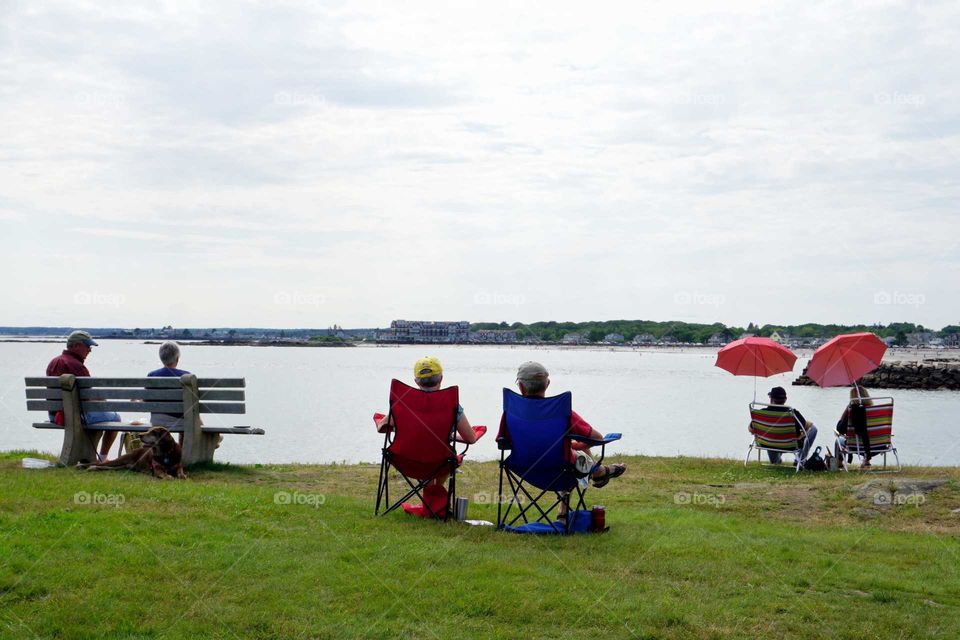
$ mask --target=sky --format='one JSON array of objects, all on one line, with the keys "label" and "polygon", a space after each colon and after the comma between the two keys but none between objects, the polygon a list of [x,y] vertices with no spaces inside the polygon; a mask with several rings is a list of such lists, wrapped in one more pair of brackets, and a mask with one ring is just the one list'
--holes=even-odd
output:
[{"label": "sky", "polygon": [[383,2],[26,2],[0,1],[0,325],[360,327],[387,326],[392,319],[504,321],[639,319],[761,324],[914,322],[937,328],[960,321],[960,3],[783,3]]}]

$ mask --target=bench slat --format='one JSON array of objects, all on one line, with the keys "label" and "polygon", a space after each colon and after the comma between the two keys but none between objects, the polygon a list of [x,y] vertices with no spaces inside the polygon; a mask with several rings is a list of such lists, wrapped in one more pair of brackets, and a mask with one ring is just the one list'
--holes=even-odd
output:
[{"label": "bench slat", "polygon": [[245,378],[198,378],[198,386],[200,389],[209,388],[245,388]]},{"label": "bench slat", "polygon": [[32,411],[63,411],[63,405],[62,401],[38,400],[27,400],[27,410]]},{"label": "bench slat", "polygon": [[[100,387],[111,388],[181,389],[182,385],[179,378],[171,377],[113,378],[77,377],[77,384],[82,389],[86,389]],[[27,387],[37,387],[60,388],[59,377],[27,377],[25,381]]]},{"label": "bench slat", "polygon": [[[182,401],[182,391],[178,389],[103,389],[81,389],[80,394],[81,400],[111,399],[129,399],[163,401]],[[216,401],[243,401],[246,393],[242,390],[228,390],[210,389],[208,390],[200,390],[199,396],[201,400]],[[25,398],[34,399],[61,400],[62,389],[57,388],[27,388]]]},{"label": "bench slat", "polygon": [[[77,381],[80,389],[101,387],[110,388],[141,388],[158,389],[181,388],[180,378],[172,377],[111,378],[97,377],[78,377]],[[200,389],[208,388],[225,389],[245,389],[245,378],[198,378],[198,385]],[[25,377],[25,387],[35,387],[59,388],[59,377]]]},{"label": "bench slat", "polygon": [[156,401],[182,401],[182,389],[113,389],[101,388],[99,389],[80,389],[80,397],[82,401],[93,400],[111,400],[122,399]]},{"label": "bench slat", "polygon": [[207,403],[201,402],[199,410],[201,414],[205,413],[216,414],[245,414],[245,404],[241,403],[222,402],[218,403]]},{"label": "bench slat", "polygon": [[25,377],[25,387],[35,387],[60,388],[58,377]]},{"label": "bench slat", "polygon": [[[184,412],[183,402],[150,402],[114,401],[108,400],[106,401],[87,401],[82,403],[82,408],[84,412],[101,411],[128,412],[142,413],[146,412],[169,413],[175,414]],[[215,403],[200,402],[199,413],[220,414],[245,414],[245,404],[228,402]],[[43,402],[41,401],[28,401],[28,410],[60,410],[41,407],[34,409],[30,407],[31,402]]]},{"label": "bench slat", "polygon": [[245,391],[241,389],[237,390],[203,389],[199,389],[199,398],[202,402],[203,400],[212,401],[245,401]]},{"label": "bench slat", "polygon": [[[201,429],[205,433],[231,434],[244,435],[265,435],[265,430],[261,428],[255,428],[243,429],[236,427],[205,427]],[[100,423],[95,430],[110,431],[121,431],[141,433],[148,431],[152,427],[149,425],[133,425],[122,423]],[[53,423],[46,422],[42,423],[33,423],[33,428],[42,429],[58,429],[62,430],[64,427]],[[183,427],[178,428],[167,428],[172,433],[179,433],[183,432]]]},{"label": "bench slat", "polygon": [[85,401],[81,403],[81,409],[85,412],[126,412],[143,413],[147,412],[170,413],[184,413],[183,402],[163,401],[150,401],[140,402],[117,400],[102,400],[100,401]]},{"label": "bench slat", "polygon": [[211,427],[209,428],[205,427],[201,429],[205,433],[232,434],[241,435],[265,435],[264,429],[260,428],[241,429],[236,427]]},{"label": "bench slat", "polygon": [[62,396],[62,390],[59,388],[26,388],[26,399],[38,399],[61,400]]}]

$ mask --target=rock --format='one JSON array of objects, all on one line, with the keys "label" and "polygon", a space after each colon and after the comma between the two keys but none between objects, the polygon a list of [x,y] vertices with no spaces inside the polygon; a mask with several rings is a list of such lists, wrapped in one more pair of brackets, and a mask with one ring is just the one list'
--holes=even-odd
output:
[{"label": "rock", "polygon": [[918,506],[926,501],[927,494],[949,481],[942,478],[928,479],[906,478],[883,479],[871,480],[854,488],[857,492],[855,498],[869,502],[876,507],[884,508],[896,505],[898,506],[907,504]]}]

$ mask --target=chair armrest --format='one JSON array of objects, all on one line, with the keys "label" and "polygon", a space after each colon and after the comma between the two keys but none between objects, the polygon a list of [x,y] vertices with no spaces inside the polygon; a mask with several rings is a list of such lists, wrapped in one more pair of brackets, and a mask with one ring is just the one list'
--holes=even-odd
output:
[{"label": "chair armrest", "polygon": [[501,436],[496,439],[496,441],[499,450],[512,450],[512,444],[508,437]]},{"label": "chair armrest", "polygon": [[385,433],[391,430],[391,428],[389,424],[381,426],[379,423],[386,415],[381,413],[373,413],[373,419],[377,428],[378,433]]},{"label": "chair armrest", "polygon": [[621,433],[611,433],[605,435],[604,438],[599,440],[590,438],[590,437],[573,434],[569,436],[570,440],[587,444],[591,446],[602,446],[621,439],[622,435]]},{"label": "chair armrest", "polygon": [[[487,431],[487,427],[482,425],[476,425],[472,426],[473,430],[476,435],[476,443]],[[465,442],[458,433],[456,437],[456,441],[461,443]]]}]

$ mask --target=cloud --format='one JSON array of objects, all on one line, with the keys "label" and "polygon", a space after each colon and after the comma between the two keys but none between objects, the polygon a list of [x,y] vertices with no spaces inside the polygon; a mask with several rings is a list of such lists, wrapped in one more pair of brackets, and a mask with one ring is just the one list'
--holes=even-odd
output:
[{"label": "cloud", "polygon": [[[946,2],[914,7],[786,4],[773,13],[760,3],[593,6],[558,1],[547,11],[532,5],[470,3],[409,7],[360,2],[321,5],[179,4],[5,6],[0,49],[0,118],[5,124],[0,216],[11,250],[1,259],[8,270],[35,256],[83,256],[74,269],[88,280],[109,276],[128,301],[117,313],[132,325],[147,323],[152,307],[135,293],[144,279],[173,280],[181,268],[199,283],[219,281],[228,295],[186,287],[177,324],[286,325],[282,310],[262,302],[280,290],[327,291],[317,324],[386,324],[392,315],[507,320],[694,317],[731,323],[912,320],[935,326],[955,322],[960,306],[956,175],[960,90],[955,82],[960,9]],[[877,307],[863,290],[923,291],[929,303],[919,308]],[[0,284],[5,315],[30,325],[31,293]],[[476,291],[522,294],[527,303],[508,308],[473,305]],[[676,308],[676,291],[724,295],[723,307]]]}]

